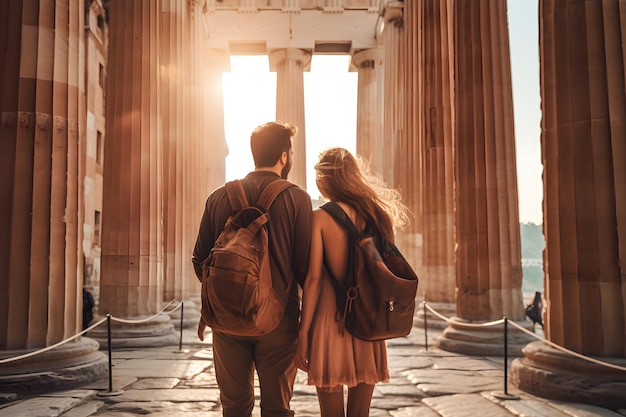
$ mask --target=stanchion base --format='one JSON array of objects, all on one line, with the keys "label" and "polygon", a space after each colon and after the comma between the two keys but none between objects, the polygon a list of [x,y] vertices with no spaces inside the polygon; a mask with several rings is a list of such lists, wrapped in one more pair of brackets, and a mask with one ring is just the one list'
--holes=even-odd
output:
[{"label": "stanchion base", "polygon": [[491,395],[495,398],[502,400],[518,400],[521,398],[518,396],[502,392],[491,392]]},{"label": "stanchion base", "polygon": [[96,394],[100,397],[107,397],[118,396],[124,393],[124,391],[120,390],[115,390],[111,391],[101,391]]},{"label": "stanchion base", "polygon": [[178,350],[172,351],[172,353],[183,354],[189,353],[191,351],[188,349],[180,349],[182,350]]}]

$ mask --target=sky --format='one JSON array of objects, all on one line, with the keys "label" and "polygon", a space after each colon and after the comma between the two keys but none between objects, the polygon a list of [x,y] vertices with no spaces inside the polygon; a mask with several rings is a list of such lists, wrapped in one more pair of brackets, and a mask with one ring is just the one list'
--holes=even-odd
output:
[{"label": "sky", "polygon": [[[542,224],[542,198],[543,193],[540,142],[540,125],[541,119],[539,81],[538,20],[537,0],[507,0],[508,9],[515,124],[519,208],[520,222]],[[307,185],[307,190],[312,198],[319,198],[319,193],[315,185],[313,167],[321,150],[334,146],[342,146],[354,153],[356,148],[357,72],[348,72],[349,56],[313,55],[310,72],[304,72]],[[269,63],[266,56],[232,56],[230,72],[223,73],[225,132],[230,151],[226,161],[226,180],[241,178],[254,168],[249,146],[250,133],[256,126],[275,119],[275,101],[276,73],[269,72]]]}]

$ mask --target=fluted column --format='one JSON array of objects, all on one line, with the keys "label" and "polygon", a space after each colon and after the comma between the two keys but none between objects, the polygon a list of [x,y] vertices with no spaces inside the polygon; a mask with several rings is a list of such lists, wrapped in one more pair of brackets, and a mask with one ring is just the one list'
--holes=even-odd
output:
[{"label": "fluted column", "polygon": [[[425,0],[419,4],[410,3],[405,6],[405,30],[410,30],[414,32],[412,39],[422,39],[421,49],[417,49],[410,55],[420,59],[423,88],[422,93],[413,95],[416,101],[421,100],[418,132],[412,136],[420,138],[420,144],[423,148],[423,169],[420,175],[423,182],[423,273],[420,280],[421,293],[431,306],[448,317],[455,313],[456,280],[455,267],[454,166],[454,29],[453,21],[454,11],[453,0]],[[429,324],[436,324],[445,327],[445,321],[429,320]]]},{"label": "fluted column", "polygon": [[[189,261],[197,236],[199,222],[203,212],[205,201],[210,192],[223,184],[225,180],[225,160],[228,150],[225,138],[222,81],[222,73],[230,67],[229,57],[225,52],[206,48],[202,43],[205,37],[202,21],[203,17],[201,4],[197,2],[193,16],[193,36],[197,37],[197,44],[191,57],[197,61],[197,66],[190,66],[190,70],[194,71],[195,91],[193,98],[197,129],[188,146],[187,155],[188,165],[195,167],[189,170],[186,185],[184,247],[185,268],[181,277],[188,283],[185,298],[185,322],[194,326],[198,323],[200,303],[200,284]],[[188,304],[193,308],[187,308]]]},{"label": "fluted column", "polygon": [[[163,299],[163,253],[162,230],[163,153],[160,110],[160,67],[159,24],[161,3],[150,0],[137,0],[130,2],[112,2],[110,6],[110,51],[108,65],[107,99],[105,156],[103,189],[102,264],[99,313],[128,318],[141,318],[155,314],[160,310]],[[161,315],[159,319],[147,322],[143,325],[118,326],[114,328],[114,343],[119,346],[140,346],[170,344],[177,340],[168,316]],[[94,334],[94,337],[103,338],[104,334]]]},{"label": "fluted column", "polygon": [[[483,322],[504,317],[524,322],[524,309],[521,290],[522,280],[513,116],[512,93],[506,7],[506,2],[485,2],[461,1],[455,3],[456,36],[454,49],[456,54],[456,98],[455,148],[456,230],[457,315],[462,321]],[[479,330],[460,328],[450,325],[438,340],[438,346],[444,349],[465,353],[502,354],[502,328],[489,327]],[[520,350],[527,337],[518,333],[519,338],[510,337],[509,345],[512,354],[521,354]]]},{"label": "fluted column", "polygon": [[[539,14],[542,111],[542,155],[544,170],[543,228],[546,239],[544,266],[546,273],[545,295],[548,302],[544,324],[546,337],[552,342],[581,354],[626,367],[626,194],[626,111],[625,78],[626,56],[623,46],[626,42],[626,4],[618,0],[598,2],[540,0]],[[525,358],[514,362],[512,381],[522,389],[545,397],[586,402],[612,408],[626,408],[626,373],[589,363],[539,342],[524,347]]]},{"label": "fluted column", "polygon": [[189,81],[185,75],[189,57],[189,43],[185,34],[189,27],[189,8],[187,2],[174,0],[163,0],[160,15],[160,25],[164,41],[159,43],[161,49],[160,82],[160,91],[163,149],[163,190],[161,196],[163,200],[163,220],[164,266],[163,301],[168,302],[174,299],[182,300],[186,291],[186,280],[182,278],[183,265],[187,265],[189,256],[183,250],[183,226],[185,197],[183,193],[185,182],[182,174],[185,166],[185,151],[188,140],[188,125],[185,118],[192,107],[189,102],[187,94]]},{"label": "fluted column", "polygon": [[293,165],[288,179],[306,190],[306,146],[304,100],[304,91],[303,72],[310,70],[311,52],[304,50],[290,48],[292,49],[281,49],[272,51],[269,55],[271,71],[277,72],[276,119],[296,125],[298,129],[298,134],[293,142]]},{"label": "fluted column", "polygon": [[[0,12],[6,25],[0,25],[0,113],[0,231],[0,358],[4,359],[49,346],[82,331],[82,251],[84,155],[85,150],[84,27],[83,1],[60,0],[55,2],[32,2],[27,7],[21,2],[1,3]],[[98,352],[98,344],[91,339],[81,338],[52,351],[23,360],[0,365],[0,385],[9,392],[27,392],[51,390],[77,385],[102,377],[106,369],[106,358]]]},{"label": "fluted column", "polygon": [[[203,181],[202,188],[204,194],[200,196],[201,205],[198,213],[201,217],[204,206],[204,202],[209,192],[224,184],[226,167],[225,160],[229,152],[228,146],[225,138],[224,109],[222,78],[223,73],[230,71],[230,58],[227,52],[205,48],[202,50],[205,64],[203,68],[204,92],[202,99],[204,108],[202,116],[207,121],[204,125],[203,145],[206,152],[210,152],[215,157],[209,164],[204,157],[202,161],[203,172],[198,180]],[[196,222],[200,222],[198,217]]]},{"label": "fluted column", "polygon": [[379,139],[377,133],[377,129],[380,119],[379,115],[377,75],[383,59],[383,49],[368,49],[366,50],[361,50],[353,54],[352,59],[352,65],[357,69],[358,73],[357,108],[357,127],[356,150],[357,154],[369,161],[372,168],[378,172],[381,172],[382,165],[383,145]]},{"label": "fluted column", "polygon": [[384,46],[384,66],[383,125],[382,140],[384,144],[383,163],[380,173],[386,182],[395,187],[396,183],[395,174],[402,171],[402,167],[396,166],[395,158],[402,132],[404,115],[403,111],[404,87],[404,73],[402,52],[403,48],[402,38],[403,32],[402,28],[403,20],[403,3],[399,1],[389,1],[382,12],[385,23],[383,34]]},{"label": "fluted column", "polygon": [[415,123],[412,105],[415,104],[413,96],[419,87],[415,73],[407,70],[413,68],[411,58],[407,56],[407,51],[414,47],[413,41],[403,26],[403,2],[391,1],[386,4],[382,14],[386,22],[382,36],[384,43],[384,65],[383,124],[381,140],[384,151],[382,153],[382,168],[379,172],[385,181],[402,194],[403,200],[413,214],[408,229],[396,231],[396,243],[403,254],[419,274],[421,269],[422,248],[421,225],[421,186],[419,182],[419,173],[421,169],[420,151],[416,139],[409,134]]}]

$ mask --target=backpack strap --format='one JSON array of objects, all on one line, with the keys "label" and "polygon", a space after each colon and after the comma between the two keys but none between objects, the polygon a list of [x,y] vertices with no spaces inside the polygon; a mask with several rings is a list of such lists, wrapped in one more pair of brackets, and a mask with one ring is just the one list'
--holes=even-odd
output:
[{"label": "backpack strap", "polygon": [[231,206],[234,212],[238,212],[244,208],[249,207],[249,205],[242,182],[241,180],[233,180],[225,184],[225,188],[227,192]]},{"label": "backpack strap", "polygon": [[276,197],[282,192],[288,188],[296,185],[286,180],[280,179],[272,182],[268,185],[265,188],[257,201],[256,206],[257,206],[267,212],[271,206]]},{"label": "backpack strap", "polygon": [[334,202],[329,202],[319,207],[328,213],[339,224],[349,233],[349,235],[358,241],[364,238],[373,235],[370,233],[366,233],[370,230],[367,226],[363,233],[358,231],[358,230],[345,211],[339,205]]},{"label": "backpack strap", "polygon": [[333,202],[329,202],[319,207],[327,212],[333,219],[347,231],[348,235],[348,248],[347,271],[344,283],[342,285],[332,272],[328,264],[325,255],[323,259],[324,266],[328,276],[334,288],[335,292],[337,310],[335,316],[336,321],[345,320],[347,304],[347,294],[350,289],[354,287],[355,283],[356,258],[355,253],[356,244],[363,235],[358,230],[345,211],[337,204]]}]

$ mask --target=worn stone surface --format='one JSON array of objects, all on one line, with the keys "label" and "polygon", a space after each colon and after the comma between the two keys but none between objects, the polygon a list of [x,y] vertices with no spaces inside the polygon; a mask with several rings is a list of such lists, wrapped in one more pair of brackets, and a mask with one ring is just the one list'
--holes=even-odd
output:
[{"label": "worn stone surface", "polygon": [[[579,404],[550,401],[510,387],[507,393],[518,396],[519,400],[501,400],[491,394],[503,391],[503,359],[497,357],[465,356],[432,348],[425,350],[411,340],[423,340],[422,329],[414,329],[410,338],[403,338],[388,344],[390,382],[376,385],[371,404],[370,417],[585,417],[624,417],[626,413]],[[11,403],[0,406],[0,417],[18,416],[33,417],[135,417],[139,415],[154,417],[220,417],[221,409],[210,344],[191,343],[183,348],[190,350],[182,354],[168,347],[121,351],[114,354],[113,381],[113,395],[108,395],[108,378],[77,389],[34,397],[12,397]],[[307,374],[298,370],[291,405],[297,417],[319,417],[319,406],[315,387],[307,385]],[[256,402],[252,417],[260,417],[258,380],[255,376]],[[185,340],[192,340],[193,329],[186,331]]]},{"label": "worn stone surface", "polygon": [[13,393],[0,393],[0,404],[3,404],[14,401],[17,399],[17,394]]},{"label": "worn stone surface", "polygon": [[41,396],[20,401],[13,405],[0,409],[0,417],[14,417],[18,416],[23,417],[56,417],[69,410],[80,403],[82,399],[71,397],[61,398],[45,397]]},{"label": "worn stone surface", "polygon": [[187,378],[198,374],[203,371],[209,365],[204,361],[172,360],[132,359],[118,364],[114,367],[114,373],[120,375],[132,375],[138,377],[170,377]]},{"label": "worn stone surface", "polygon": [[474,417],[478,416],[485,417],[501,417],[511,415],[508,411],[485,398],[479,394],[458,394],[424,399],[423,402],[440,414],[443,417]]},{"label": "worn stone surface", "polygon": [[162,401],[169,401],[179,403],[210,402],[217,402],[219,398],[219,391],[216,387],[215,389],[154,389],[130,390],[123,392],[120,396],[111,397],[110,401],[119,402],[147,402],[154,403],[155,400]]},{"label": "worn stone surface", "polygon": [[181,380],[178,378],[146,378],[138,381],[130,386],[131,389],[164,389],[173,388],[180,383]]},{"label": "worn stone surface", "polygon": [[83,403],[73,408],[62,415],[62,417],[87,417],[93,415],[101,408],[105,405],[104,401],[98,400],[92,400]]}]

